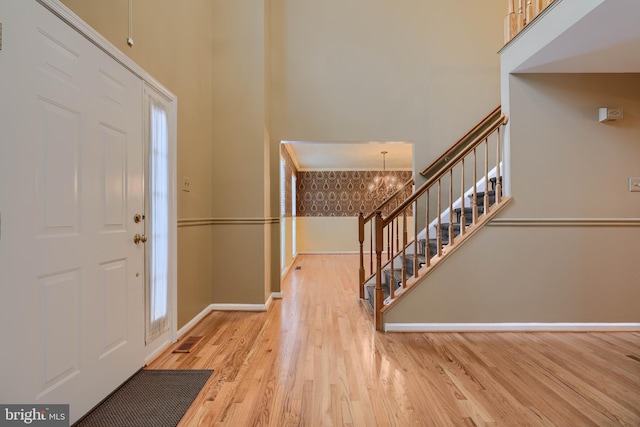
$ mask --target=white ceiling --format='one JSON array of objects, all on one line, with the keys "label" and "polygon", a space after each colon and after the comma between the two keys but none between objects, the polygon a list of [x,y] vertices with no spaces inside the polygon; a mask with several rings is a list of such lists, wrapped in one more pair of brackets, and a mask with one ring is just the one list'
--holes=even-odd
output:
[{"label": "white ceiling", "polygon": [[349,142],[342,143],[283,141],[291,153],[298,170],[383,170],[383,158],[382,151],[386,151],[385,160],[387,170],[412,170],[412,158],[413,144],[404,142],[363,142],[357,143]]},{"label": "white ceiling", "polygon": [[[545,46],[539,50],[514,70],[516,72],[541,73],[640,73],[640,0],[603,0],[576,22]],[[543,19],[560,19],[562,5],[558,5],[558,10],[551,9],[548,17],[542,16]],[[567,12],[571,12],[573,2],[586,0],[561,0],[567,6],[572,6]],[[538,24],[534,21],[532,32],[538,31]],[[541,25],[540,31],[545,26]]]},{"label": "white ceiling", "polygon": [[[573,24],[562,30],[559,35],[539,49],[517,67],[513,72],[549,73],[640,73],[640,0],[590,0],[595,6]],[[411,170],[413,145],[409,143],[395,142],[332,143],[314,142],[300,142],[288,141],[287,144],[300,170],[371,170],[382,169],[382,150],[388,151],[386,158],[386,167],[390,170]],[[552,7],[547,16],[541,16],[527,30],[534,35],[536,31],[544,31],[543,21],[556,19],[562,22],[564,18],[563,13],[571,14],[578,3],[586,0],[558,0],[551,6],[561,6],[556,10]]]}]

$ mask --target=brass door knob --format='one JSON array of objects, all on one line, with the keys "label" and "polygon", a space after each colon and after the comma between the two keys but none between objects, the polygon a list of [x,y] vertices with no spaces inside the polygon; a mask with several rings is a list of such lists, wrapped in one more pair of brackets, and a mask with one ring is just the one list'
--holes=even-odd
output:
[{"label": "brass door knob", "polygon": [[133,240],[135,244],[139,244],[140,242],[145,243],[147,240],[147,236],[143,234],[136,233],[133,238]]}]

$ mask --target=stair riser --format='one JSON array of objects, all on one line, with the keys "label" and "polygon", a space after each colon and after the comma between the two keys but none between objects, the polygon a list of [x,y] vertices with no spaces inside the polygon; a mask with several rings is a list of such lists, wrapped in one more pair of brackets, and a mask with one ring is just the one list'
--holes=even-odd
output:
[{"label": "stair riser", "polygon": [[[449,238],[450,234],[448,230],[446,231],[443,230],[441,233],[441,237],[443,245],[444,245],[448,244],[450,239]],[[460,233],[459,229],[458,231],[454,231],[454,238],[458,236]]]},{"label": "stair riser", "polygon": [[[465,225],[470,226],[473,222],[473,209],[469,207],[465,207],[465,216],[464,214],[465,221]],[[461,214],[462,208],[457,208],[459,209],[455,209],[455,213],[456,223],[461,223]],[[479,217],[484,214],[484,208],[479,206],[477,209],[478,218]]]},{"label": "stair riser", "polygon": [[[434,241],[430,241],[429,244],[429,252],[430,258],[434,257],[437,253],[437,243]],[[420,243],[420,251],[421,255],[426,255],[426,246],[424,242],[424,240],[423,239]]]},{"label": "stair riser", "polygon": [[372,287],[367,286],[366,288],[365,286],[365,296],[373,310],[374,307],[375,309],[374,305],[375,297],[374,298],[375,293],[375,289]]},{"label": "stair riser", "polygon": [[[480,207],[484,207],[485,198],[483,197],[478,197],[477,202],[477,206]],[[495,196],[489,196],[489,206],[495,204]]]},{"label": "stair riser", "polygon": [[[449,241],[450,229],[448,224],[445,224],[441,225],[441,237],[443,245],[448,243]],[[460,224],[454,223],[456,224],[453,224],[454,237],[458,236],[460,233]]]},{"label": "stair riser", "polygon": [[[485,198],[485,193],[483,192],[478,192],[476,195],[477,205],[478,207],[482,207],[484,206]],[[496,199],[494,190],[490,190],[489,192],[488,190],[489,204],[490,206],[494,204]],[[471,201],[472,197],[469,197],[470,201]]]},{"label": "stair riser", "polygon": [[[407,257],[405,265],[408,277],[414,274],[414,258],[412,257]],[[419,261],[418,268],[420,268],[420,264],[424,264],[424,256],[419,256]]]}]

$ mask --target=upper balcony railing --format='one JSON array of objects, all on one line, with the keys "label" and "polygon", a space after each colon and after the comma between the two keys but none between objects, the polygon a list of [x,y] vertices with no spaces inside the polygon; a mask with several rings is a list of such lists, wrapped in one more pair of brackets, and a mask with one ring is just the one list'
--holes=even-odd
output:
[{"label": "upper balcony railing", "polygon": [[524,27],[530,23],[555,0],[507,0],[508,6],[508,13],[505,18],[504,27],[504,40],[505,44],[515,37]]}]

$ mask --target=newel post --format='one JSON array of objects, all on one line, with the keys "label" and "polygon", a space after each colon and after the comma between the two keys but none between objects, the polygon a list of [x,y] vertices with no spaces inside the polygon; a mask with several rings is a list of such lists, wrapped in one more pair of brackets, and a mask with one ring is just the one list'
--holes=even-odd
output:
[{"label": "newel post", "polygon": [[381,312],[383,305],[384,295],[382,287],[382,254],[384,246],[383,237],[383,220],[381,211],[376,211],[375,221],[376,261],[376,274],[375,297],[375,310],[374,314],[375,320],[376,330],[381,331],[383,330],[382,316]]},{"label": "newel post", "polygon": [[359,249],[359,263],[360,261],[359,270],[359,288],[360,298],[363,299],[364,297],[364,289],[365,275],[364,260],[363,247],[365,236],[365,231],[364,216],[363,212],[360,212],[358,218]]}]

